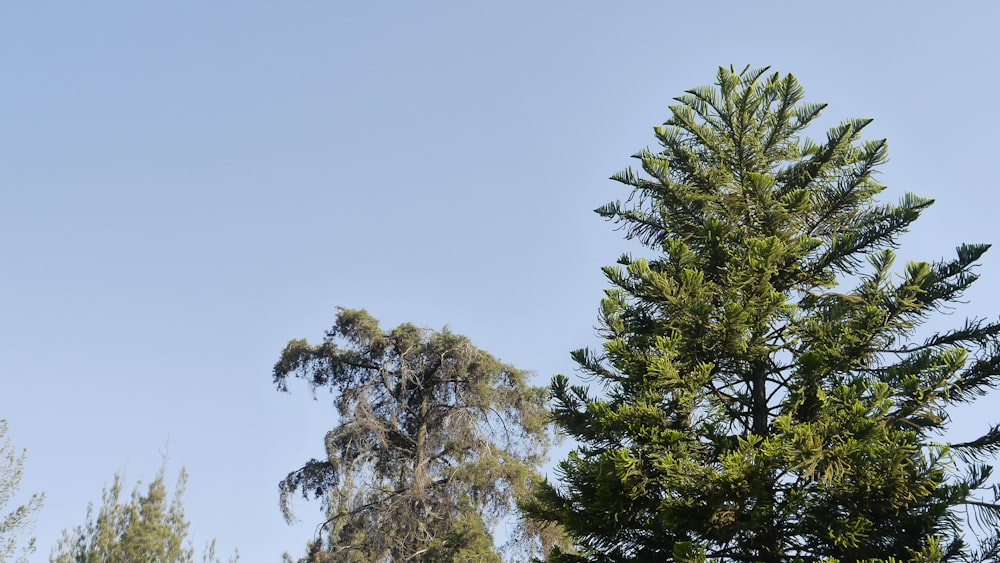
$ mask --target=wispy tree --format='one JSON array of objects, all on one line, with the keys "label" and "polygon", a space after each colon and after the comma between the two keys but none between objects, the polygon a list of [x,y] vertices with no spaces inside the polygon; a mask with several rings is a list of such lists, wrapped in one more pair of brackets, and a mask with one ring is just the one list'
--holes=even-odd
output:
[{"label": "wispy tree", "polygon": [[[288,500],[295,493],[320,499],[326,515],[322,537],[311,546],[306,562],[500,562],[500,552],[494,547],[493,526],[513,513],[515,500],[530,489],[549,443],[544,388],[529,386],[527,373],[500,362],[468,340],[445,329],[437,333],[408,323],[386,332],[366,311],[341,309],[323,343],[314,346],[301,339],[290,341],[273,371],[278,390],[287,391],[289,378],[302,377],[314,391],[326,388],[333,392],[340,423],[325,435],[325,457],[309,461],[281,482],[281,505],[288,520],[292,518]],[[523,528],[517,539],[520,547],[541,547],[545,537]]]},{"label": "wispy tree", "polygon": [[33,528],[33,517],[41,507],[44,497],[42,493],[32,494],[25,503],[12,507],[7,506],[14,502],[22,480],[25,455],[25,451],[18,452],[13,446],[7,434],[8,428],[6,420],[0,419],[0,561],[27,561],[27,556],[35,551],[35,538],[25,538]]}]

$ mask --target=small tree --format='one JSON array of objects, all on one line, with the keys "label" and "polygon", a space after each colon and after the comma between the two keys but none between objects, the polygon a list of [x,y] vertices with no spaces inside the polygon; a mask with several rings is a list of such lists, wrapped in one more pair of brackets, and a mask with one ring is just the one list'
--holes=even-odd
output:
[{"label": "small tree", "polygon": [[[500,562],[491,533],[496,522],[512,513],[515,499],[530,488],[549,442],[544,389],[528,385],[526,372],[501,363],[466,339],[447,330],[434,332],[406,323],[386,333],[366,311],[341,309],[323,343],[313,346],[302,340],[291,340],[273,371],[278,390],[287,391],[289,377],[303,377],[314,391],[325,387],[336,393],[335,405],[341,422],[325,436],[326,458],[311,460],[280,483],[281,505],[287,519],[292,518],[288,500],[295,493],[320,499],[326,512],[325,537],[311,546],[308,562]],[[531,547],[540,537],[521,534],[521,547]]]},{"label": "small tree", "polygon": [[[190,524],[185,515],[182,500],[187,478],[186,472],[182,469],[178,478],[173,498],[169,500],[165,480],[165,467],[162,467],[148,487],[145,494],[141,494],[141,483],[137,484],[128,501],[122,500],[123,486],[121,475],[116,473],[111,486],[103,490],[101,506],[94,515],[93,505],[88,506],[86,524],[64,532],[62,538],[53,550],[50,559],[51,563],[108,563],[127,562],[172,563],[194,563],[195,550],[189,537]],[[206,546],[202,559],[205,563],[215,563],[219,561],[215,556],[215,540]],[[229,563],[238,561],[238,555],[233,555]]]},{"label": "small tree", "polygon": [[0,561],[27,561],[27,555],[35,551],[35,539],[31,538],[19,549],[18,544],[24,534],[29,534],[33,526],[33,516],[40,508],[44,499],[44,494],[37,493],[32,495],[25,504],[21,504],[8,511],[6,507],[14,500],[14,496],[18,492],[22,476],[25,456],[24,450],[18,454],[7,436],[8,429],[6,420],[0,419]]},{"label": "small tree", "polygon": [[[1000,447],[1000,430],[995,425],[977,440],[947,443],[948,409],[972,401],[998,384],[1000,324],[976,319],[916,340],[917,328],[956,301],[977,277],[972,269],[987,245],[960,245],[956,258],[893,268],[896,240],[932,201],[908,194],[894,204],[878,204],[874,198],[885,188],[873,176],[886,157],[886,141],[860,141],[867,119],[851,119],[831,129],[821,144],[802,137],[803,131],[826,105],[802,103],[803,91],[793,75],[721,68],[715,86],[695,88],[675,100],[670,120],[654,130],[663,150],[637,153],[644,175],[627,170],[613,177],[633,190],[629,199],[596,210],[651,250],[650,258],[623,257],[604,272],[612,285],[601,305],[602,350],[573,353],[582,371],[603,385],[600,397],[558,375],[551,385],[556,423],[580,444],[558,467],[559,483],[542,485],[527,510],[538,519],[561,522],[582,551],[578,556],[554,552],[551,561],[635,562],[672,561],[758,562],[903,560],[916,562],[996,560],[1000,509],[987,483],[993,466],[986,463]],[[960,523],[968,512],[981,524],[978,545],[968,545]]]}]

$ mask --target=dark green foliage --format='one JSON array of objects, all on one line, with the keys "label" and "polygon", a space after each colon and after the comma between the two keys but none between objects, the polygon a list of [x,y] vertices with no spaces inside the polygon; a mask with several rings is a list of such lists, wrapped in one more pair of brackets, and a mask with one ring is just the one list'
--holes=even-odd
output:
[{"label": "dark green foliage", "polygon": [[[529,491],[536,478],[535,469],[549,445],[544,388],[528,386],[527,373],[502,363],[451,331],[432,332],[406,323],[386,333],[366,311],[340,310],[335,324],[322,344],[313,346],[302,340],[290,341],[274,369],[274,380],[280,390],[287,390],[288,377],[301,376],[314,389],[327,388],[336,394],[335,405],[341,421],[325,436],[326,458],[308,462],[281,482],[281,501],[286,517],[290,518],[288,499],[295,492],[320,499],[326,512],[326,537],[312,547],[307,562],[500,562],[491,533],[493,526],[513,511],[515,499]],[[523,546],[532,547],[541,537],[524,529],[519,537]]]},{"label": "dark green foliage", "polygon": [[[629,199],[596,210],[650,250],[650,258],[625,257],[604,271],[612,285],[601,304],[602,352],[578,351],[573,355],[583,372],[602,385],[598,396],[558,375],[551,385],[556,423],[580,444],[558,467],[559,484],[543,484],[526,510],[536,519],[561,523],[582,551],[576,555],[553,553],[550,561],[637,562],[690,561],[746,562],[843,561],[994,561],[1000,510],[988,482],[989,460],[1000,448],[1000,431],[991,428],[980,440],[947,445],[948,409],[981,396],[998,384],[998,323],[976,320],[917,339],[917,328],[958,299],[977,277],[972,268],[988,246],[961,245],[955,258],[893,266],[896,241],[932,202],[908,193],[892,205],[874,200],[884,188],[872,176],[886,158],[886,142],[860,140],[868,119],[845,120],[817,144],[801,135],[825,105],[802,103],[803,91],[793,75],[721,68],[715,86],[697,88],[676,99],[670,120],[654,130],[663,150],[637,153],[644,175],[629,169],[612,177],[632,189]],[[967,513],[979,522],[980,545],[967,545],[961,526]]]}]

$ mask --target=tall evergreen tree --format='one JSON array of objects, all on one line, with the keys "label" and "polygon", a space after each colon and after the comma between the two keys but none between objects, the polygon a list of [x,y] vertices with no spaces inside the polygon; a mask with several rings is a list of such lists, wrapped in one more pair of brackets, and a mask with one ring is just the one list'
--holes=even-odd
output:
[{"label": "tall evergreen tree", "polygon": [[[988,245],[961,245],[955,258],[893,266],[896,241],[933,201],[907,193],[896,203],[879,203],[875,197],[885,189],[873,176],[886,158],[886,140],[862,141],[868,119],[850,119],[831,129],[823,142],[812,142],[802,134],[826,105],[803,102],[803,90],[794,76],[747,69],[720,68],[715,86],[694,88],[677,98],[668,121],[654,131],[663,149],[636,154],[644,174],[628,169],[612,177],[632,189],[628,199],[596,210],[650,250],[649,257],[621,256],[618,266],[603,269],[612,286],[600,305],[602,350],[573,353],[582,371],[602,385],[597,395],[559,375],[551,382],[555,421],[579,445],[558,467],[559,483],[545,483],[525,508],[534,518],[562,523],[582,551],[577,555],[552,553],[553,562],[611,562],[980,561],[997,559],[1000,508],[988,483],[991,457],[1000,449],[1000,430],[995,425],[977,440],[947,443],[949,409],[975,399],[996,386],[1000,372],[1000,324],[973,318],[953,329],[917,332],[936,313],[949,308],[977,278],[973,267]],[[982,541],[969,545],[962,527],[969,513]]]},{"label": "tall evergreen tree", "polygon": [[[274,382],[286,392],[289,378],[302,377],[313,388],[333,391],[340,423],[325,436],[326,457],[311,460],[280,483],[282,508],[290,520],[289,498],[296,492],[320,499],[326,512],[323,537],[309,548],[308,563],[468,562],[501,563],[491,532],[498,521],[512,514],[515,499],[529,493],[550,438],[544,388],[529,386],[526,372],[502,363],[450,330],[430,331],[407,323],[387,332],[366,311],[341,309],[323,343],[314,346],[303,340],[291,340],[274,369]],[[519,546],[529,548],[544,538],[523,528]]]}]

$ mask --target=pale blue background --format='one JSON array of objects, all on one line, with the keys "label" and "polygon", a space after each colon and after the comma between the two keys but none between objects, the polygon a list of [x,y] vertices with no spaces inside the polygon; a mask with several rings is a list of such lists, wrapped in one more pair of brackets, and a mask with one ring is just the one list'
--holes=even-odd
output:
[{"label": "pale blue background", "polygon": [[[182,464],[191,474],[186,507],[199,543],[216,536],[224,553],[238,546],[245,562],[276,561],[284,550],[300,555],[321,516],[316,503],[298,503],[301,525],[286,527],[277,508],[277,480],[322,450],[322,435],[336,421],[327,395],[315,402],[301,385],[285,396],[274,391],[269,370],[287,339],[321,336],[339,305],[367,308],[389,327],[407,320],[437,328],[447,324],[505,360],[538,372],[538,383],[573,368],[567,352],[596,342],[592,329],[604,282],[598,269],[630,247],[590,210],[626,193],[606,177],[629,164],[628,155],[653,142],[651,127],[665,120],[670,99],[687,88],[712,82],[717,65],[766,65],[798,75],[810,101],[830,102],[822,127],[851,116],[875,116],[870,137],[889,137],[892,160],[881,175],[893,200],[907,189],[939,200],[905,241],[904,256],[936,259],[963,241],[1000,241],[997,225],[998,4],[910,2],[452,2],[38,1],[0,4],[0,357],[3,381],[0,406],[16,445],[29,449],[24,488],[49,495],[36,529],[43,562],[63,528],[82,523],[86,506],[119,469],[129,482],[152,477],[169,442],[171,480]],[[968,311],[997,316],[1000,251],[987,254]],[[996,417],[987,401],[957,417],[960,433]]]}]

